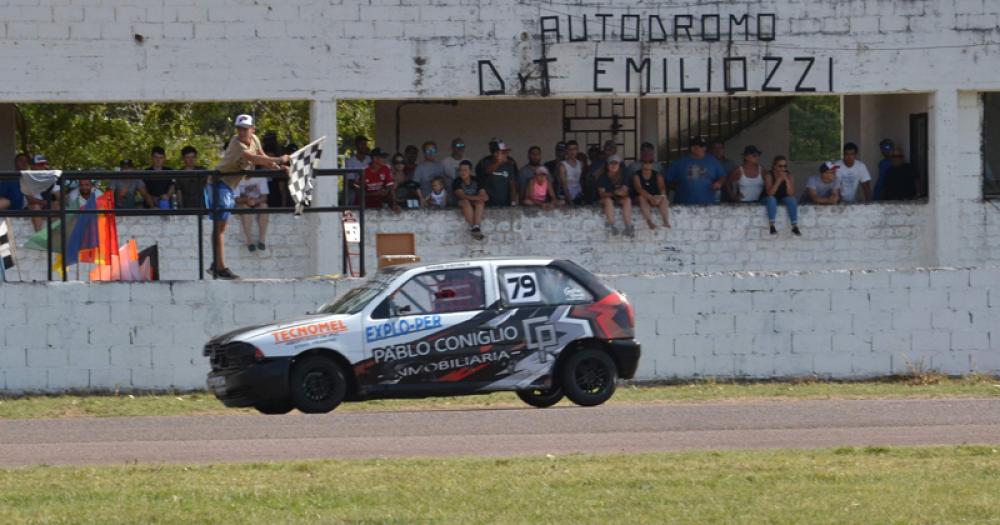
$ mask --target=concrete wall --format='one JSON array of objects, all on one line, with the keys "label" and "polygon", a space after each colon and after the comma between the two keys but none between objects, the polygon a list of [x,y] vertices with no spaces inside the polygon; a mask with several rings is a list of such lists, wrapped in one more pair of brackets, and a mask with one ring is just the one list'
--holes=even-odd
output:
[{"label": "concrete wall", "polygon": [[[952,374],[1000,372],[1000,267],[967,270],[847,271],[800,273],[753,273],[671,274],[605,277],[609,285],[626,293],[635,306],[638,337],[644,345],[638,379],[676,379],[714,376],[760,378],[810,376],[850,379],[926,370]],[[186,283],[16,283],[0,286],[2,345],[0,349],[0,391],[8,394],[31,391],[202,388],[209,365],[200,350],[209,337],[237,327],[301,314],[333,298],[357,283],[350,281],[301,280]]]}]

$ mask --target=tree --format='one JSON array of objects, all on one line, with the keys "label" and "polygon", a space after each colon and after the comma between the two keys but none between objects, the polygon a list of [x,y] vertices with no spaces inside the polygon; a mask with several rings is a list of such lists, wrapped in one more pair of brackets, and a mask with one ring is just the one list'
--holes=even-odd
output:
[{"label": "tree", "polygon": [[838,158],[840,153],[841,129],[841,116],[840,99],[836,96],[810,96],[796,98],[790,106],[790,131],[791,135],[790,156],[793,160],[825,160]]}]

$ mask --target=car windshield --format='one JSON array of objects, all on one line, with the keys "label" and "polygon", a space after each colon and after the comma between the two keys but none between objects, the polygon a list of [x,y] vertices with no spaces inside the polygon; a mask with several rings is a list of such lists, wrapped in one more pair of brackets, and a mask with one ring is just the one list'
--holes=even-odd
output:
[{"label": "car windshield", "polygon": [[371,300],[385,290],[400,272],[400,269],[388,269],[379,272],[373,277],[360,286],[352,289],[333,302],[323,305],[317,313],[324,314],[355,314],[365,307]]}]

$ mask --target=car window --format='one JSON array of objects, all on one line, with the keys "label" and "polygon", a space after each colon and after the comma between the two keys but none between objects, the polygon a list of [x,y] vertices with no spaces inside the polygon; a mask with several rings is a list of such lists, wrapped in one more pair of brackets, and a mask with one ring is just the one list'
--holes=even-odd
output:
[{"label": "car window", "polygon": [[498,270],[499,287],[504,304],[509,306],[530,305],[554,305],[587,303],[593,301],[592,295],[578,282],[560,269],[551,267],[537,266],[533,267],[505,267]]},{"label": "car window", "polygon": [[450,313],[485,309],[485,299],[483,272],[479,267],[427,272],[414,276],[388,297],[388,314],[392,316]]}]

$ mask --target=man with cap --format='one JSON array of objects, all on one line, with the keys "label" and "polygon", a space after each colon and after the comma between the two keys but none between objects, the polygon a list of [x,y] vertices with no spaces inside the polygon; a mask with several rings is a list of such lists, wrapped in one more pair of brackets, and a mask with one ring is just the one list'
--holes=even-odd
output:
[{"label": "man with cap", "polygon": [[[364,172],[365,196],[365,208],[381,209],[385,205],[391,204],[391,197],[395,189],[395,182],[390,169],[386,162],[387,154],[381,148],[377,147],[371,150],[371,162]],[[358,200],[360,200],[360,185],[358,180],[352,183]]]},{"label": "man with cap", "polygon": [[279,169],[280,165],[288,163],[288,154],[277,157],[267,156],[264,152],[259,139],[254,133],[255,129],[252,115],[242,114],[235,118],[236,134],[231,138],[221,160],[215,168],[221,173],[221,177],[213,177],[206,189],[206,203],[208,208],[214,210],[210,215],[213,221],[213,231],[212,235],[214,259],[208,273],[215,278],[226,279],[235,279],[240,278],[225,265],[224,252],[224,235],[228,220],[235,203],[234,192],[245,176],[242,172],[253,170],[257,165],[270,169]]},{"label": "man with cap", "polygon": [[446,176],[453,180],[458,177],[458,167],[466,158],[464,154],[466,146],[464,140],[460,138],[454,138],[451,142],[450,155],[442,160],[441,163],[444,168]]},{"label": "man with cap", "polygon": [[716,204],[718,200],[718,193],[727,178],[722,165],[715,157],[706,155],[708,146],[702,137],[692,137],[690,144],[690,154],[673,163],[667,172],[666,182],[677,191],[673,202],[681,204]]},{"label": "man with cap", "polygon": [[518,193],[517,180],[518,172],[516,163],[509,156],[509,148],[501,139],[495,138],[489,142],[490,155],[481,159],[476,168],[476,173],[489,198],[486,206],[493,207],[517,206]]},{"label": "man with cap", "polygon": [[808,201],[814,204],[825,205],[831,205],[839,203],[841,200],[842,190],[838,175],[839,166],[833,162],[825,162],[819,166],[818,175],[814,175],[809,178],[806,185],[806,196]]},{"label": "man with cap", "polygon": [[841,190],[841,202],[851,203],[861,200],[858,195],[858,188],[862,190],[863,198],[862,202],[871,202],[871,179],[870,174],[865,164],[857,159],[858,148],[854,143],[848,142],[843,148],[843,159],[835,163],[838,167],[837,176]]},{"label": "man with cap", "polygon": [[883,158],[880,160],[878,168],[879,176],[876,182],[872,199],[876,201],[880,200],[883,193],[885,184],[887,179],[886,174],[893,165],[892,158],[892,154],[895,147],[894,141],[889,138],[885,138],[879,144],[879,150]]}]

